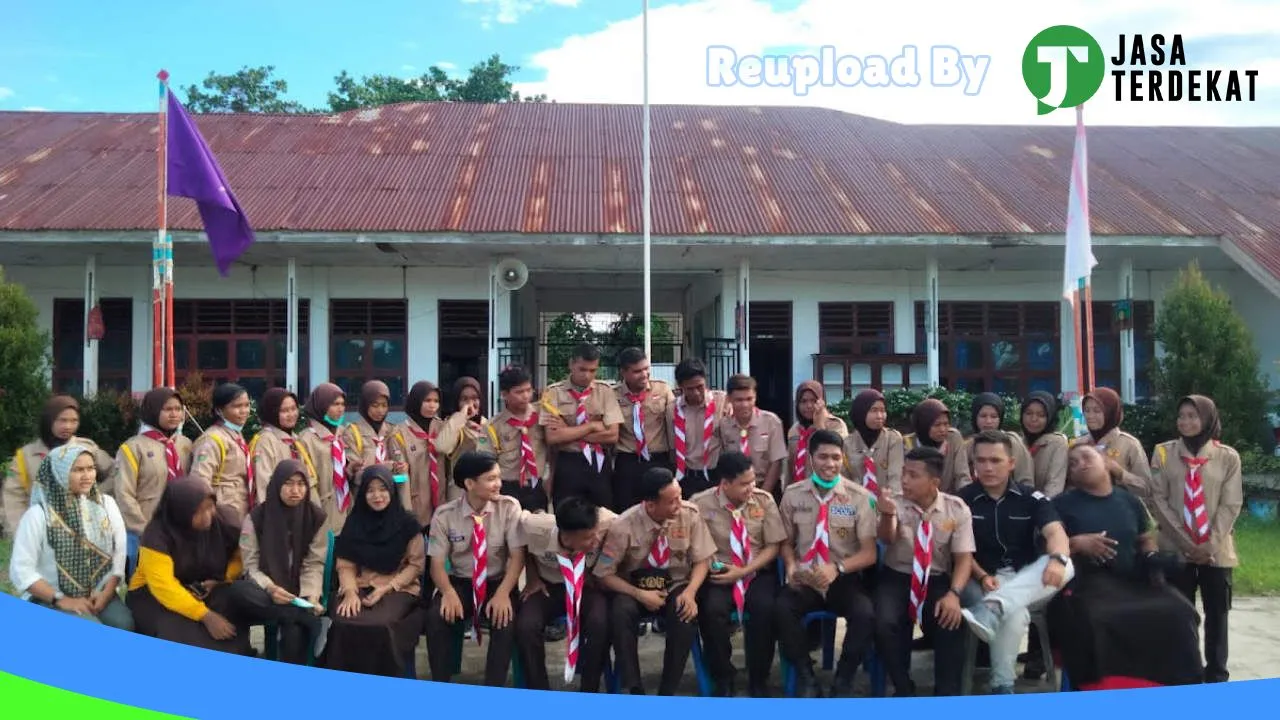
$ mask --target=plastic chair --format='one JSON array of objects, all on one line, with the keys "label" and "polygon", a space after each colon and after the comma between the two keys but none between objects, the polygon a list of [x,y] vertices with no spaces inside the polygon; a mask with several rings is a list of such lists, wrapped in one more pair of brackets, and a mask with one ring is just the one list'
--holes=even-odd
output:
[{"label": "plastic chair", "polygon": [[[1031,613],[1031,622],[1037,630],[1041,646],[1042,659],[1046,669],[1049,687],[1058,687],[1057,669],[1055,664],[1050,642],[1047,618],[1043,609]],[[972,631],[966,634],[965,661],[962,678],[961,695],[971,695],[973,690],[973,677],[976,667],[976,661],[978,646],[981,641]]]},{"label": "plastic chair", "polygon": [[[333,552],[335,537],[333,531],[328,531],[327,536],[327,549],[323,573],[322,598],[327,609],[332,593],[332,580],[335,560]],[[279,659],[279,639],[278,628],[275,623],[268,623],[264,626],[264,655],[266,659],[274,661]],[[314,654],[314,641],[308,649],[307,666],[314,666],[316,661]]]}]

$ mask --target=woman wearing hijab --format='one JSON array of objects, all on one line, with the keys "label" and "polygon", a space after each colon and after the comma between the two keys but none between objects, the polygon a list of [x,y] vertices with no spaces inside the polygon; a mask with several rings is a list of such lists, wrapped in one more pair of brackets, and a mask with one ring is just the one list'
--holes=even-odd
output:
[{"label": "woman wearing hijab", "polygon": [[256,604],[265,623],[276,623],[280,637],[280,659],[286,663],[306,664],[308,643],[314,643],[321,634],[320,616],[324,613],[322,592],[328,544],[324,512],[310,500],[311,486],[306,467],[298,460],[284,459],[277,464],[267,484],[263,500],[250,513],[241,531],[239,545],[245,568],[246,577],[256,585]]},{"label": "woman wearing hijab", "polygon": [[[316,486],[316,474],[312,459],[304,446],[295,434],[301,415],[301,406],[296,395],[286,389],[277,387],[266,390],[258,405],[258,415],[262,427],[249,445],[254,475],[253,485],[256,489],[256,503],[264,502],[270,493],[268,489],[277,467],[283,461],[291,459],[302,463],[307,481],[313,490]],[[313,502],[318,502],[317,493],[309,493]]]},{"label": "woman wearing hijab", "polygon": [[1226,682],[1229,678],[1227,667],[1228,645],[1228,613],[1231,603],[1233,568],[1240,564],[1234,546],[1233,529],[1243,506],[1242,464],[1236,450],[1219,442],[1221,423],[1215,403],[1206,396],[1190,395],[1179,400],[1176,428],[1179,438],[1157,445],[1152,458],[1151,498],[1159,517],[1161,550],[1178,554],[1185,559],[1185,566],[1170,579],[1193,605],[1199,590],[1204,608],[1205,682]]},{"label": "woman wearing hijab", "polygon": [[329,612],[332,621],[322,665],[331,669],[395,677],[404,677],[422,629],[422,617],[419,601],[426,554],[420,525],[395,497],[395,485],[389,467],[375,464],[362,472],[354,508],[335,544],[336,568],[339,581],[338,593]]},{"label": "woman wearing hijab", "polygon": [[885,398],[877,389],[866,389],[855,395],[850,407],[850,420],[855,430],[845,438],[844,445],[847,476],[874,494],[881,488],[889,488],[895,493],[901,493],[901,481],[905,455],[903,436],[896,430],[886,427],[887,411]]},{"label": "woman wearing hijab", "polygon": [[41,415],[38,438],[18,450],[9,464],[4,478],[3,499],[5,532],[12,537],[28,507],[32,489],[37,481],[37,474],[41,464],[50,451],[67,444],[75,444],[90,451],[95,459],[99,492],[108,495],[113,494],[115,469],[113,460],[91,440],[76,435],[80,422],[80,410],[77,400],[67,395],[55,395],[47,401]]},{"label": "woman wearing hijab", "polygon": [[137,560],[139,538],[153,515],[166,484],[188,474],[191,464],[193,443],[180,432],[186,411],[176,391],[162,387],[150,391],[144,397],[139,408],[140,424],[139,433],[120,446],[116,458],[118,474],[115,493],[128,533],[128,562],[126,578],[132,577]]},{"label": "woman wearing hijab", "polygon": [[311,458],[316,478],[316,492],[313,499],[326,514],[326,530],[340,533],[354,500],[354,483],[363,465],[357,452],[346,443],[344,430],[346,410],[344,391],[334,383],[322,383],[313,389],[306,403],[307,425],[296,434],[307,456]]},{"label": "woman wearing hijab", "polygon": [[399,475],[407,470],[403,463],[398,449],[392,439],[396,426],[385,421],[390,407],[390,390],[384,382],[374,380],[363,383],[358,406],[358,417],[344,428],[344,443],[358,455],[364,468],[377,464],[385,464],[392,468],[393,475]]},{"label": "woman wearing hijab", "polygon": [[1140,442],[1135,437],[1121,430],[1123,419],[1123,406],[1120,396],[1111,388],[1099,387],[1084,396],[1082,408],[1088,434],[1075,440],[1074,444],[1088,444],[1096,446],[1103,456],[1115,483],[1138,495],[1144,501],[1150,500],[1150,466],[1148,458]]},{"label": "woman wearing hijab", "polygon": [[796,419],[787,435],[788,451],[789,455],[777,497],[786,486],[792,483],[807,479],[811,473],[807,452],[802,452],[813,432],[822,429],[833,431],[843,438],[849,434],[844,421],[827,411],[822,385],[813,380],[807,380],[798,385],[795,392],[794,410]]},{"label": "woman wearing hijab", "polygon": [[917,405],[911,415],[911,427],[915,431],[903,437],[904,452],[921,445],[938,449],[945,457],[945,465],[940,488],[942,492],[952,494],[971,482],[969,466],[964,446],[964,439],[960,431],[951,425],[950,412],[943,402],[935,398],[928,398]]},{"label": "woman wearing hijab", "polygon": [[230,505],[217,505],[215,492],[201,478],[190,476],[168,483],[155,514],[142,536],[137,570],[130,581],[127,600],[139,633],[183,644],[242,655],[250,655],[249,619],[241,616],[246,590],[241,576],[243,567],[239,547],[240,517]]},{"label": "woman wearing hijab", "polygon": [[97,488],[95,459],[92,450],[73,442],[54,449],[40,464],[30,503],[17,528],[10,565],[11,582],[24,599],[53,607],[61,611],[124,630],[133,630],[133,617],[116,592],[124,577],[126,552],[125,525],[115,502]]},{"label": "woman wearing hijab", "polygon": [[454,383],[444,411],[445,421],[438,438],[437,449],[441,454],[449,459],[447,473],[450,479],[445,492],[447,501],[461,497],[463,491],[452,479],[452,466],[465,453],[478,451],[478,440],[486,434],[489,421],[483,414],[484,402],[480,383],[475,378],[463,376]]},{"label": "woman wearing hijab", "polygon": [[405,506],[425,529],[429,525],[435,509],[445,502],[447,487],[444,459],[436,445],[445,423],[438,417],[440,406],[440,392],[435,385],[425,380],[413,384],[405,400],[406,421],[395,431],[395,438],[408,469],[407,487],[402,489],[401,497],[406,501]]},{"label": "woman wearing hijab", "polygon": [[1029,394],[1022,404],[1020,419],[1024,444],[1032,460],[1033,488],[1051,498],[1063,492],[1066,483],[1068,443],[1066,436],[1055,429],[1059,410],[1058,402],[1052,394],[1044,391],[1036,391]]},{"label": "woman wearing hijab", "polygon": [[249,395],[243,387],[233,383],[225,383],[215,388],[212,394],[212,406],[216,421],[194,443],[190,475],[204,481],[213,488],[218,506],[227,506],[236,513],[236,524],[241,523],[257,496],[252,485],[254,475],[249,447],[242,433],[250,415],[251,409]]},{"label": "woman wearing hijab", "polygon": [[[1011,439],[1014,462],[1013,479],[1016,483],[1030,485],[1034,483],[1034,469],[1031,457],[1023,443],[1020,434],[1002,430],[1005,407],[1004,399],[995,393],[983,392],[974,396],[971,406],[971,422],[973,429],[973,435],[989,430],[1002,432]],[[965,439],[965,450],[966,460],[972,473],[974,468],[973,455],[973,437]]]}]

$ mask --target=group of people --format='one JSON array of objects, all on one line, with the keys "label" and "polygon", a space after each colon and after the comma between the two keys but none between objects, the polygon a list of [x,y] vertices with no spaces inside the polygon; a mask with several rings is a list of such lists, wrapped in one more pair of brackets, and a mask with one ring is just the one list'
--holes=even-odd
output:
[{"label": "group of people", "polygon": [[[621,352],[616,385],[596,379],[601,351],[586,343],[573,351],[568,376],[536,397],[528,370],[509,366],[498,377],[503,411],[486,419],[482,385],[465,377],[446,391],[418,381],[403,400],[404,423],[389,423],[390,392],[383,382],[365,382],[352,417],[340,387],[321,383],[303,401],[276,387],[257,401],[262,430],[245,442],[251,399],[242,387],[225,383],[212,392],[216,423],[192,444],[182,433],[185,407],[175,391],[157,387],[141,400],[139,432],[110,457],[78,433],[79,411],[74,399],[58,395],[47,405],[37,440],[17,451],[4,482],[5,525],[16,538],[9,575],[23,598],[115,627],[217,650],[251,655],[249,627],[264,624],[282,661],[374,674],[412,677],[414,649],[425,632],[431,679],[448,682],[457,672],[464,638],[487,641],[484,684],[505,686],[515,657],[530,688],[549,689],[546,643],[563,624],[565,680],[597,693],[610,657],[623,692],[644,693],[637,640],[647,623],[665,636],[659,694],[675,694],[699,636],[717,696],[738,693],[730,637],[743,628],[748,695],[769,697],[775,651],[794,668],[799,696],[850,696],[858,668],[873,651],[881,658],[896,695],[914,695],[910,654],[921,642],[933,648],[935,694],[960,694],[967,633],[989,645],[992,693],[1011,693],[1033,610],[1045,618],[1077,687],[1116,677],[1157,684],[1226,681],[1233,525],[1243,503],[1239,456],[1219,441],[1218,413],[1211,399],[1193,395],[1180,402],[1176,438],[1158,446],[1149,461],[1139,442],[1121,429],[1124,409],[1116,392],[1098,387],[1082,401],[1089,433],[1071,441],[1057,430],[1058,401],[1035,391],[1021,403],[1021,432],[1003,432],[1004,401],[990,392],[976,396],[966,439],[938,399],[919,403],[906,436],[888,426],[885,396],[873,389],[856,394],[846,421],[828,410],[820,383],[799,384],[792,428],[756,405],[755,380],[735,374],[723,390],[709,388],[706,365],[691,357],[676,366],[676,388],[650,377],[649,359],[637,348]],[[839,661],[829,688],[817,681],[804,616],[819,609],[847,621]],[[1037,633],[1031,632],[1024,676],[1043,676]],[[1205,660],[1200,659],[1197,590],[1204,601]]]}]

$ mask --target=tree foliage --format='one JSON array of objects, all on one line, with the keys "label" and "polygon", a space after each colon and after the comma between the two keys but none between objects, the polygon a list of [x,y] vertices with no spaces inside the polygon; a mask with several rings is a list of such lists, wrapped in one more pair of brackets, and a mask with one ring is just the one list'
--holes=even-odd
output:
[{"label": "tree foliage", "polygon": [[49,394],[49,370],[52,364],[50,336],[39,329],[37,307],[20,285],[6,280],[0,268],[0,461],[6,460],[20,447],[31,439],[36,431],[42,405]]},{"label": "tree foliage", "polygon": [[1174,433],[1177,400],[1188,394],[1206,395],[1214,400],[1221,415],[1224,444],[1245,447],[1267,443],[1266,415],[1271,395],[1264,377],[1259,370],[1260,356],[1249,327],[1234,309],[1226,293],[1212,286],[1194,263],[1181,273],[1161,304],[1154,334],[1165,354],[1153,362],[1152,377],[1158,397],[1158,410],[1169,436]]},{"label": "tree foliage", "polygon": [[301,104],[284,98],[288,90],[288,81],[273,77],[274,65],[256,67],[243,67],[231,75],[221,75],[211,72],[202,83],[203,91],[195,85],[186,87],[187,99],[186,106],[194,113],[301,113],[307,111]]}]

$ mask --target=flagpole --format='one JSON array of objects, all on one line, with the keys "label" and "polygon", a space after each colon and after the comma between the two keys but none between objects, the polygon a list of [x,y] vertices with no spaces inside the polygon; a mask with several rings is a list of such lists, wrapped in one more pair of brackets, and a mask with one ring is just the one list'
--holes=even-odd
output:
[{"label": "flagpole", "polygon": [[157,234],[153,249],[153,387],[163,386],[165,379],[164,345],[166,337],[164,291],[165,240],[167,225],[167,84],[168,72],[162,69],[157,75],[159,86],[157,150]]},{"label": "flagpole", "polygon": [[176,389],[176,368],[174,354],[173,290],[174,260],[172,235],[167,228],[167,193],[168,175],[167,171],[168,119],[167,115],[168,105],[168,95],[171,91],[167,83],[168,73],[162,70],[158,77],[161,82],[166,103],[161,118],[161,134],[165,149],[164,153],[165,161],[163,172],[165,183],[164,193],[162,197],[162,211],[164,219],[164,262],[163,271],[164,291],[165,365],[166,371],[164,384],[171,389]]},{"label": "flagpole", "polygon": [[651,154],[648,58],[648,0],[642,0],[642,61],[643,109],[642,148],[643,260],[644,351],[647,358],[652,357],[652,345],[651,330],[652,326],[651,244]]},{"label": "flagpole", "polygon": [[[1087,390],[1091,392],[1096,386],[1094,355],[1094,331],[1092,299],[1091,268],[1089,274],[1083,281],[1085,325],[1084,331],[1085,337],[1085,367],[1087,371]],[[1083,104],[1076,106],[1077,126],[1083,132]],[[1087,183],[1085,189],[1086,195],[1082,200],[1084,207],[1088,208]],[[1092,223],[1090,217],[1086,211],[1086,222]]]}]

